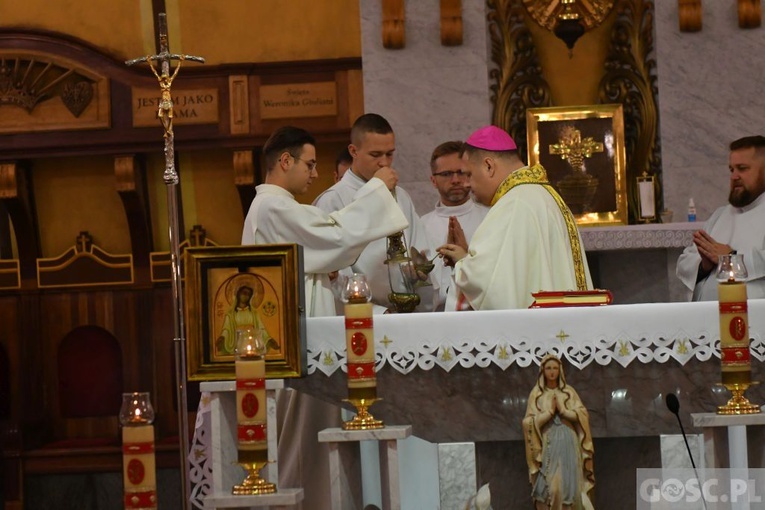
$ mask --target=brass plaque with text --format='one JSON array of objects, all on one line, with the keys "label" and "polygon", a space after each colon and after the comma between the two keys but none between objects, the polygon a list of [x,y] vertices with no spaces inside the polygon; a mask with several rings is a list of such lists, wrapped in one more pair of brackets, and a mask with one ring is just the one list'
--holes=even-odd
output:
[{"label": "brass plaque with text", "polygon": [[261,119],[303,118],[308,117],[337,116],[337,91],[335,82],[315,82],[309,83],[266,85],[259,86],[259,106]]},{"label": "brass plaque with text", "polygon": [[[174,115],[173,119],[174,125],[213,124],[219,122],[219,97],[217,88],[208,88],[206,89],[173,90]],[[160,92],[156,89],[132,88],[132,110],[134,127],[148,127],[160,125],[157,115],[160,99]]]}]

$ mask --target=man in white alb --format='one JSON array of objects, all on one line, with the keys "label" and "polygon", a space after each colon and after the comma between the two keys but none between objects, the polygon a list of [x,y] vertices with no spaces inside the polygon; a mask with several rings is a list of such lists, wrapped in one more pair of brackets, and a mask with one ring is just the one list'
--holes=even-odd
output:
[{"label": "man in white alb", "polygon": [[[397,181],[396,171],[383,167],[354,193],[347,206],[329,214],[313,206],[298,203],[294,197],[304,193],[317,176],[315,140],[307,131],[289,126],[277,129],[264,144],[263,151],[266,170],[265,184],[256,186],[256,196],[251,205],[244,224],[241,244],[297,243],[303,246],[303,258],[306,286],[306,313],[308,317],[335,315],[335,303],[328,274],[351,264],[369,242],[404,228],[409,224],[390,193]],[[280,483],[303,488],[314,509],[330,509],[330,500],[326,489],[329,483],[328,447],[317,443],[317,434],[321,429],[339,426],[340,412],[336,407],[290,389],[284,389],[277,398],[277,413],[279,424],[279,447]]]},{"label": "man in white alb", "polygon": [[765,136],[749,136],[731,142],[729,160],[730,182],[729,204],[716,210],[701,230],[694,233],[693,244],[685,249],[677,263],[676,274],[686,287],[693,292],[692,301],[718,300],[715,272],[719,256],[731,253],[743,254],[744,262],[748,270],[747,289],[748,298],[765,298]]},{"label": "man in white alb", "polygon": [[277,129],[266,142],[263,149],[266,172],[265,184],[256,186],[256,194],[245,220],[241,244],[297,243],[303,246],[307,317],[335,315],[335,303],[328,274],[352,264],[369,242],[405,228],[408,223],[390,192],[397,182],[396,171],[387,167],[378,169],[363,186],[359,187],[350,197],[347,206],[329,214],[313,206],[298,203],[294,197],[305,192],[317,174],[315,143],[314,138],[303,129],[288,126]]},{"label": "man in white alb", "polygon": [[[352,167],[343,175],[342,179],[320,195],[314,202],[316,206],[328,212],[336,211],[346,206],[352,201],[355,194],[380,170],[391,167],[395,150],[395,137],[391,126],[382,116],[370,113],[357,118],[352,127],[349,151],[353,159]],[[354,272],[365,274],[371,290],[375,313],[384,313],[390,306],[388,298],[391,288],[388,272],[388,267],[385,263],[387,253],[386,236],[382,236],[370,243],[355,262],[343,272],[347,275]],[[406,244],[421,251],[428,248],[428,240],[410,197],[406,191],[397,186],[393,192],[401,210],[409,223],[409,227],[404,230]],[[417,311],[433,311],[436,290],[430,286],[418,289],[421,299]],[[383,222],[384,218],[380,217],[378,221]]]},{"label": "man in white alb", "polygon": [[590,290],[592,286],[585,253],[573,215],[561,198],[548,182],[544,168],[539,165],[528,167],[519,159],[515,142],[505,131],[495,126],[486,126],[473,133],[466,142],[462,157],[463,169],[468,173],[471,189],[477,201],[491,207],[469,244],[447,243],[438,250],[453,266],[457,309],[491,310],[529,307],[533,301],[532,293],[537,291]]},{"label": "man in white alb", "polygon": [[[489,208],[474,201],[471,197],[467,175],[462,169],[461,156],[463,141],[449,141],[441,144],[435,148],[430,159],[431,172],[431,182],[438,192],[440,197],[433,211],[422,216],[421,220],[430,242],[431,256],[435,254],[437,248],[450,241],[448,236],[450,221],[459,223],[468,244],[476,229],[488,212]],[[439,291],[437,311],[443,311],[446,301],[447,289],[451,283],[452,269],[444,264],[441,257],[434,260],[435,267],[432,273],[439,283]]]}]

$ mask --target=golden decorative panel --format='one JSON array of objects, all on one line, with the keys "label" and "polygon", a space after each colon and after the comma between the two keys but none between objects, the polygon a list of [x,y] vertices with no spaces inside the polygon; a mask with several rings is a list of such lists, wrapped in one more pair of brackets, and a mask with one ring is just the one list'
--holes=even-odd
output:
[{"label": "golden decorative panel", "polygon": [[[656,66],[653,36],[655,8],[654,2],[645,0],[614,0],[608,23],[612,23],[610,36],[601,43],[607,46],[605,64],[591,71],[600,74],[597,100],[599,104],[621,104],[623,108],[627,211],[628,223],[635,223],[639,217],[636,178],[644,173],[655,176],[657,197],[656,210],[663,210],[663,199],[661,193],[661,165],[658,123]],[[530,108],[553,107],[573,107],[578,105],[553,104],[550,87],[544,76],[545,72],[554,73],[554,69],[543,69],[530,27],[535,23],[528,12],[523,0],[487,0],[492,59],[496,66],[490,73],[490,85],[494,107],[493,123],[507,130],[516,141],[522,157],[528,156],[526,142],[527,122],[526,111]],[[556,49],[544,47],[548,52]]]}]

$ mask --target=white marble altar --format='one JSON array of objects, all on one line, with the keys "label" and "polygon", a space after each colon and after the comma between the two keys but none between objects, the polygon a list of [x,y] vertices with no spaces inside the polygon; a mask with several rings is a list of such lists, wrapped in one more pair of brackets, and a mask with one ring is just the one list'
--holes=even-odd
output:
[{"label": "white marble altar", "polygon": [[[531,507],[521,428],[529,389],[536,379],[538,360],[551,349],[559,353],[566,366],[567,382],[575,387],[590,412],[590,424],[594,439],[596,479],[606,487],[624,487],[623,491],[596,490],[596,508],[628,508],[634,504],[636,467],[662,467],[659,435],[677,433],[677,418],[667,410],[664,396],[669,392],[676,393],[682,402],[681,417],[690,425],[689,413],[713,410],[729,398],[719,386],[719,332],[717,302],[699,303],[673,303],[551,309],[440,313],[436,321],[432,314],[386,315],[376,318],[378,393],[384,399],[375,404],[374,415],[388,423],[412,423],[413,435],[439,446],[445,443],[474,443],[477,486],[491,481],[492,499],[502,509]],[[345,396],[344,354],[342,317],[308,319],[309,377],[287,382],[291,387],[328,401],[338,401]],[[765,300],[750,300],[750,313],[754,379],[762,379],[765,359]],[[749,454],[752,459],[765,456],[764,441],[751,441],[763,451]],[[751,399],[765,401],[762,388],[754,387]]]}]

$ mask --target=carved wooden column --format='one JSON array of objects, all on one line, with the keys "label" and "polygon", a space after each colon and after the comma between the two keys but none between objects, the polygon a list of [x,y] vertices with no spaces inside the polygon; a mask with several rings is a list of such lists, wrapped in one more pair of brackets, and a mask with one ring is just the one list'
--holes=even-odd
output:
[{"label": "carved wooden column", "polygon": [[41,255],[38,220],[37,218],[31,177],[29,169],[16,162],[0,163],[0,199],[13,223],[20,264],[22,286],[36,280],[36,259]]},{"label": "carved wooden column", "polygon": [[235,151],[233,155],[234,179],[237,190],[239,194],[243,215],[246,217],[248,211],[251,203],[255,196],[255,186],[261,182],[259,169],[256,172],[256,161],[259,168],[259,161],[260,149],[253,150],[243,150]]},{"label": "carved wooden column", "polygon": [[678,10],[679,28],[681,32],[694,32],[702,30],[702,9],[701,0],[678,0]]},{"label": "carved wooden column", "polygon": [[400,49],[405,47],[405,4],[404,0],[382,0],[382,32],[383,46],[388,49]]},{"label": "carved wooden column", "polygon": [[761,26],[761,0],[738,0],[738,22],[740,28],[756,28]]},{"label": "carved wooden column", "polygon": [[143,160],[135,155],[115,157],[114,167],[116,183],[116,189],[122,201],[128,223],[137,283],[145,283],[150,281],[149,255],[153,248],[153,239],[151,225],[145,166]]},{"label": "carved wooden column", "polygon": [[462,0],[440,0],[440,12],[441,44],[445,46],[460,46],[463,42]]}]

